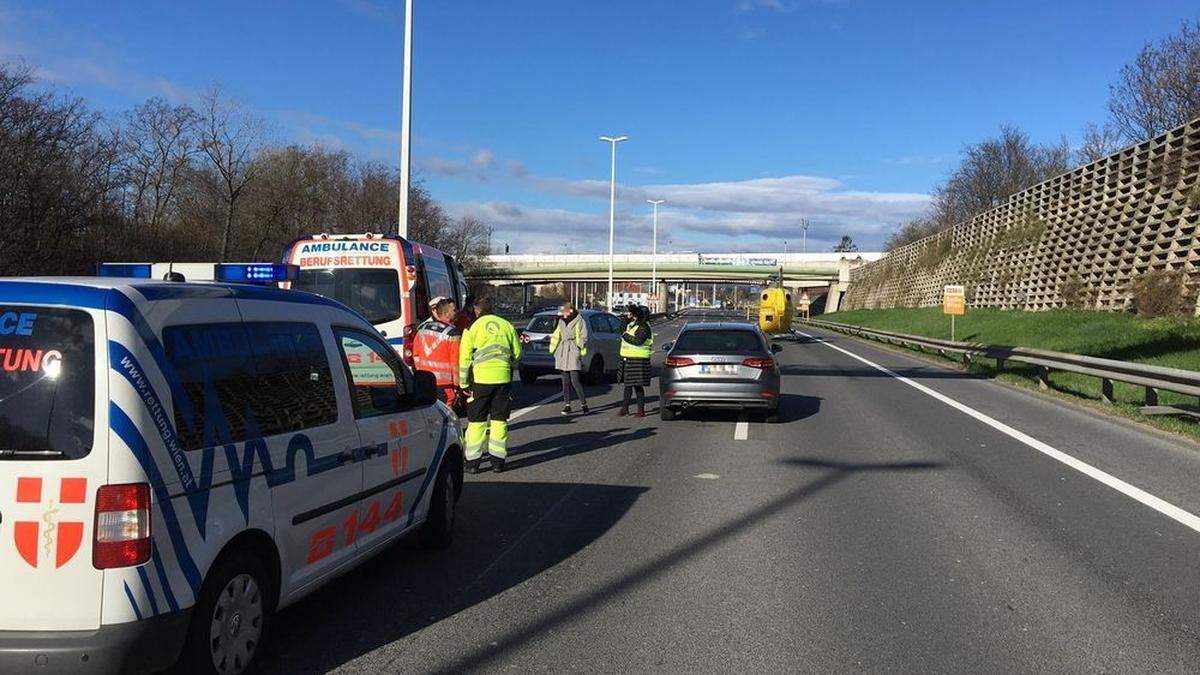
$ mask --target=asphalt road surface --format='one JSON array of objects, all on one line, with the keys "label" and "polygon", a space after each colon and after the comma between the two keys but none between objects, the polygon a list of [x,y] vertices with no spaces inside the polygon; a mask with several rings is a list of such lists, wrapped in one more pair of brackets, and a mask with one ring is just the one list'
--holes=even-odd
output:
[{"label": "asphalt road surface", "polygon": [[[406,541],[281,613],[263,659],[264,670],[279,673],[500,671],[661,672],[903,671],[912,672],[1194,672],[1200,668],[1200,519],[1200,453],[1196,447],[1027,392],[1021,392],[850,338],[815,331],[778,354],[783,373],[781,422],[771,425],[733,413],[692,414],[672,423],[658,420],[656,390],[645,419],[615,417],[618,385],[591,387],[591,416],[561,417],[558,400],[527,411],[512,424],[510,472],[467,477],[454,546],[431,554]],[[519,389],[517,407],[528,406],[559,391],[556,379]],[[659,345],[678,331],[681,320],[656,326]]]}]

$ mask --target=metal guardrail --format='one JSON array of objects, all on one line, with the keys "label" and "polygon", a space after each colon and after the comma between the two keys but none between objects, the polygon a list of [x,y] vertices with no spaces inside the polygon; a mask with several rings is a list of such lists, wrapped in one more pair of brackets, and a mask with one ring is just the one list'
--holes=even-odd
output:
[{"label": "metal guardrail", "polygon": [[968,364],[973,357],[980,356],[996,360],[998,369],[1003,370],[1005,362],[1011,361],[1036,366],[1038,370],[1037,377],[1041,389],[1049,389],[1048,373],[1052,370],[1071,372],[1099,378],[1101,382],[1101,398],[1110,403],[1114,401],[1113,382],[1120,382],[1146,388],[1142,413],[1184,415],[1200,419],[1200,407],[1186,406],[1167,406],[1159,404],[1159,391],[1168,391],[1180,394],[1200,397],[1200,372],[1040,349],[972,343],[911,335],[819,320],[807,320],[802,323],[842,333],[918,349],[932,349],[942,354],[951,353],[961,354]]}]

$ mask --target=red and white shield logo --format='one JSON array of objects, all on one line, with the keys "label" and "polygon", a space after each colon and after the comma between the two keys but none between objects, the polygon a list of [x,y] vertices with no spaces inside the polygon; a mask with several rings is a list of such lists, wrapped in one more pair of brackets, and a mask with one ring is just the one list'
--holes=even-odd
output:
[{"label": "red and white shield logo", "polygon": [[[17,550],[23,559],[32,567],[39,567],[39,551],[47,561],[52,557],[56,568],[60,568],[72,559],[78,551],[82,542],[84,523],[80,521],[64,521],[59,519],[60,506],[68,504],[83,504],[86,500],[87,478],[62,478],[59,482],[57,500],[49,498],[39,520],[14,522],[14,537]],[[17,504],[43,504],[43,479],[39,477],[19,477],[17,481],[16,500]]]}]

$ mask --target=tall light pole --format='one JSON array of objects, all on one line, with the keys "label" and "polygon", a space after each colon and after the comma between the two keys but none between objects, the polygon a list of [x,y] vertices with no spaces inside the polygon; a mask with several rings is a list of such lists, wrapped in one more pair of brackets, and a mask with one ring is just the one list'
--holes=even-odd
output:
[{"label": "tall light pole", "polygon": [[416,0],[406,0],[405,23],[403,79],[402,92],[401,146],[400,169],[400,191],[397,233],[401,237],[408,237],[409,193],[411,178],[411,98],[413,39],[413,5]]},{"label": "tall light pole", "polygon": [[657,235],[658,209],[659,205],[665,202],[665,200],[652,200],[648,199],[647,202],[653,205],[653,223],[652,256],[652,276],[651,291],[655,298],[655,305],[657,310],[657,279],[656,275],[657,253]]},{"label": "tall light pole", "polygon": [[806,244],[806,239],[807,231],[809,224],[808,219],[802,219],[801,223],[802,235],[802,253],[807,253]]},{"label": "tall light pole", "polygon": [[628,140],[627,136],[610,137],[602,136],[600,140],[610,143],[611,151],[610,196],[610,216],[608,282],[608,295],[606,304],[608,311],[612,312],[613,302],[613,275],[615,216],[615,182],[616,148],[618,143]]}]

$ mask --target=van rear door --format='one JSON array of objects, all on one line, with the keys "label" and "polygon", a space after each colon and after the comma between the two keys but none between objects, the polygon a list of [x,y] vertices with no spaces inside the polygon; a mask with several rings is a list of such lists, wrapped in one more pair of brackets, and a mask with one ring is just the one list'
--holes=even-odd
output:
[{"label": "van rear door", "polygon": [[[107,481],[107,366],[99,345],[107,344],[102,300],[92,304],[98,309],[54,305],[57,299],[76,301],[94,289],[47,283],[0,282],[0,575],[4,590],[0,604],[0,630],[89,630],[100,626],[103,573],[92,565],[95,491]],[[95,289],[98,301],[105,291]],[[38,304],[21,302],[34,298]]]}]

